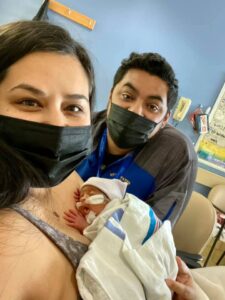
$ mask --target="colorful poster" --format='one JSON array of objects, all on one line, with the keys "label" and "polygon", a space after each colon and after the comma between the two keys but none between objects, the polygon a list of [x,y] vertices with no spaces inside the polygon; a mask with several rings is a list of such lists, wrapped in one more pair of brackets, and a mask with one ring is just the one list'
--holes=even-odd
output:
[{"label": "colorful poster", "polygon": [[225,83],[218,97],[210,114],[209,119],[209,132],[205,134],[201,134],[196,144],[196,150],[198,154],[199,161],[208,165],[215,168],[225,172]]}]

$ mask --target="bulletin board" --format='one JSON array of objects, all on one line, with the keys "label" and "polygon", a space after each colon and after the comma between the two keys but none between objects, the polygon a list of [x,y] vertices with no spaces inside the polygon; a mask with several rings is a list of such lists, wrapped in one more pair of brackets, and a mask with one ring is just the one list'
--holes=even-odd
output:
[{"label": "bulletin board", "polygon": [[205,134],[200,135],[195,147],[200,162],[214,168],[219,170],[225,172],[225,82],[216,100],[212,110],[209,116],[209,132]]}]

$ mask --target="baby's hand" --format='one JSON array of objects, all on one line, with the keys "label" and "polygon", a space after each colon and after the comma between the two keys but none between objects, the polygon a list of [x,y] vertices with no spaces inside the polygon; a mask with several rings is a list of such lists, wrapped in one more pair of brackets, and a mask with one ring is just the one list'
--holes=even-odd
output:
[{"label": "baby's hand", "polygon": [[85,218],[79,211],[74,209],[70,209],[69,211],[65,212],[63,217],[66,221],[66,224],[69,226],[79,230],[82,234],[83,232],[83,231],[88,225],[88,224]]},{"label": "baby's hand", "polygon": [[74,192],[74,197],[75,203],[80,201],[80,190],[78,187]]}]

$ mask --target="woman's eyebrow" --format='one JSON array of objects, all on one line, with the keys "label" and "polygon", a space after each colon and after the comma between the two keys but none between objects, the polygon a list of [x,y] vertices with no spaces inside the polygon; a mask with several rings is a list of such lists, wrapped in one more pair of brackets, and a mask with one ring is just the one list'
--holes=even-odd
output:
[{"label": "woman's eyebrow", "polygon": [[88,96],[87,98],[85,95],[81,94],[76,93],[78,94],[69,94],[65,95],[65,99],[66,98],[70,100],[82,100],[83,99],[89,102]]},{"label": "woman's eyebrow", "polygon": [[[46,93],[43,91],[29,84],[23,83],[22,83],[10,89],[10,91],[13,91],[17,89],[22,89],[30,92],[37,96],[42,96],[42,97],[46,96]],[[76,100],[83,99],[89,102],[89,98],[82,94],[77,93],[79,94],[69,94],[65,95],[65,98],[72,100]]]},{"label": "woman's eyebrow", "polygon": [[20,84],[10,89],[10,91],[13,91],[17,89],[21,89],[26,90],[38,96],[44,96],[46,95],[45,92],[29,84],[23,83]]}]

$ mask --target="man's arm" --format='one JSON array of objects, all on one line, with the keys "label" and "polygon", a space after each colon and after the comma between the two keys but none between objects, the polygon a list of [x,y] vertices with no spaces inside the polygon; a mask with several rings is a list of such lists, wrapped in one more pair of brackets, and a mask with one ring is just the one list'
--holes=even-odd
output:
[{"label": "man's arm", "polygon": [[149,171],[155,178],[155,190],[146,202],[150,205],[161,220],[168,219],[170,220],[173,226],[179,218],[187,205],[191,195],[195,181],[197,169],[197,156],[191,141],[175,128],[168,126],[150,143],[148,150],[150,156],[147,167]]},{"label": "man's arm", "polygon": [[197,166],[197,161],[189,161],[185,166],[181,166],[179,172],[177,169],[174,177],[173,174],[170,175],[171,181],[161,185],[157,187],[156,191],[154,193],[147,202],[151,205],[154,211],[158,217],[162,220],[169,219],[173,227],[181,215],[188,203],[192,192],[196,176]]}]

